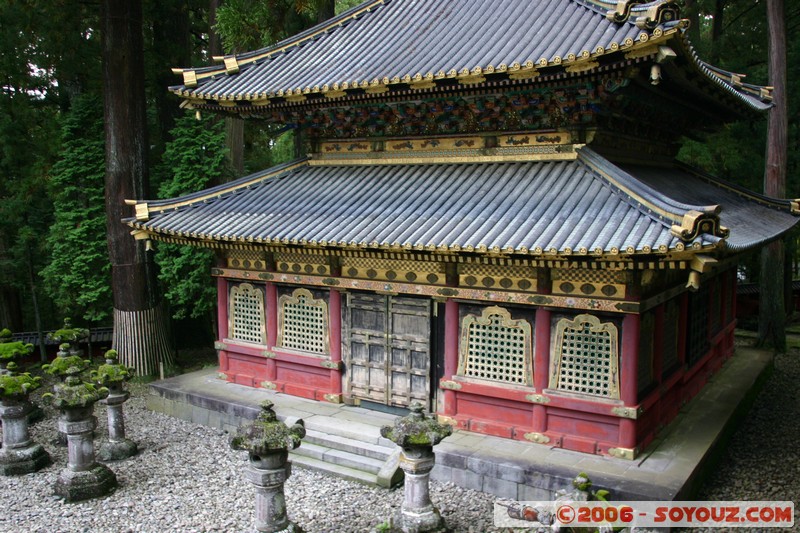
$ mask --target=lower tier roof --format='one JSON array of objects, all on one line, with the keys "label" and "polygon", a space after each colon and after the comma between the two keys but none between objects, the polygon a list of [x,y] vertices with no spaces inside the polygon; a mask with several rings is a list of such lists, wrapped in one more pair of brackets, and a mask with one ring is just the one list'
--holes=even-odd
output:
[{"label": "lower tier roof", "polygon": [[791,212],[796,203],[766,198],[681,167],[618,167],[585,146],[574,160],[554,161],[394,164],[330,164],[323,161],[303,160],[257,173],[217,187],[175,199],[136,202],[137,217],[124,220],[146,237],[176,239],[198,244],[225,243],[295,244],[308,246],[364,249],[454,251],[555,256],[649,254],[728,248],[738,250],[755,247],[789,230],[798,220]]}]

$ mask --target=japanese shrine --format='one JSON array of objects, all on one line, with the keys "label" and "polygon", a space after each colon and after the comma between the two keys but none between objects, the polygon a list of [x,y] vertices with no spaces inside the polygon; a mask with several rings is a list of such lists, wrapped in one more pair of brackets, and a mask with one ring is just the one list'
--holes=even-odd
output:
[{"label": "japanese shrine", "polygon": [[183,84],[170,88],[188,108],[284,125],[299,134],[307,157],[186,196],[167,200],[131,200],[136,216],[126,220],[136,238],[209,247],[218,251],[219,370],[225,380],[322,401],[393,410],[421,401],[443,421],[465,430],[623,458],[635,458],[734,352],[736,266],[741,254],[779,237],[797,223],[798,201],[768,198],[675,161],[683,135],[715,129],[735,118],[768,110],[771,89],[745,83],[742,75],[717,69],[698,58],[686,36],[687,24],[673,1],[539,0],[370,0],[320,25],[266,49],[222,57],[220,66],[178,70]]}]

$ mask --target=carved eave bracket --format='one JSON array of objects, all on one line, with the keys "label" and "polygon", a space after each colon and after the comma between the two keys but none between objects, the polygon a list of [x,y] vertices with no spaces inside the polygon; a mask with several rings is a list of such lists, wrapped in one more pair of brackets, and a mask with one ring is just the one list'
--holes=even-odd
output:
[{"label": "carved eave bracket", "polygon": [[635,25],[641,29],[653,30],[659,25],[679,19],[679,8],[674,4],[674,0],[663,0],[661,3],[655,4],[648,8],[644,15],[636,18]]},{"label": "carved eave bracket", "polygon": [[648,0],[619,0],[615,9],[608,11],[606,15],[607,19],[619,24],[627,22],[635,6],[651,3],[643,15],[636,17],[635,22],[636,26],[642,29],[654,30],[659,25],[677,20],[680,16],[678,7],[675,5],[674,0],[664,0],[652,3]]},{"label": "carved eave bracket", "polygon": [[723,239],[729,237],[729,229],[721,225],[719,218],[720,206],[715,206],[708,212],[702,212],[694,210],[689,211],[684,215],[680,225],[673,225],[670,233],[685,242],[691,242],[702,234],[709,234]]},{"label": "carved eave bracket", "polygon": [[607,19],[616,23],[623,23],[627,21],[630,16],[632,8],[637,5],[645,4],[647,0],[618,0],[616,8],[613,10],[609,10],[606,15]]}]

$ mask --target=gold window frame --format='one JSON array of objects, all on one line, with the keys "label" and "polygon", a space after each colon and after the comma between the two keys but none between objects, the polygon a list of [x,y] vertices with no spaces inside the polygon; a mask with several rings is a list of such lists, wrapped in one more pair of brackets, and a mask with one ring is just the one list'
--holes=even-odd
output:
[{"label": "gold window frame", "polygon": [[[277,347],[311,353],[318,355],[330,355],[330,339],[328,305],[323,299],[316,299],[308,289],[298,288],[289,295],[281,295],[278,302],[278,336]],[[304,306],[318,309],[319,319],[319,332],[315,334],[313,343],[319,345],[323,351],[308,349],[308,343],[296,342],[286,342],[294,337],[287,334],[286,312],[287,306]],[[294,328],[304,326],[290,326]],[[308,326],[308,320],[305,325]]]},{"label": "gold window frame", "polygon": [[[249,283],[242,283],[231,286],[229,296],[228,319],[228,339],[257,344],[266,344],[266,324],[264,303],[265,299],[264,290]],[[240,310],[237,300],[243,305],[251,307],[255,312],[254,316],[248,317],[243,315],[239,321],[236,310]],[[246,321],[258,320],[259,324],[254,327]],[[247,331],[246,326],[251,326],[252,331]]]},{"label": "gold window frame", "polygon": [[[480,316],[473,314],[469,314],[463,317],[461,325],[459,360],[457,375],[461,377],[486,381],[494,383],[529,387],[533,386],[532,328],[530,323],[523,319],[513,319],[507,309],[497,306],[491,306],[483,309]],[[499,317],[498,325],[505,328],[521,330],[522,336],[522,379],[518,381],[511,380],[477,376],[470,371],[472,359],[476,365],[480,365],[480,358],[486,355],[474,355],[470,350],[471,335],[475,332],[476,327],[484,327],[491,326],[494,321],[494,317]]]},{"label": "gold window frame", "polygon": [[[607,399],[620,399],[619,374],[619,354],[618,327],[613,322],[601,322],[599,318],[593,315],[585,314],[579,314],[574,319],[562,318],[556,322],[549,385],[549,389]],[[608,379],[607,394],[600,394],[593,392],[586,392],[565,386],[562,380],[562,372],[571,370],[565,363],[578,363],[581,358],[585,359],[589,358],[590,354],[583,355],[578,352],[573,355],[567,354],[568,359],[573,357],[577,360],[565,360],[565,336],[572,332],[583,334],[588,333],[608,336],[608,368],[607,373]],[[599,388],[595,384],[592,388]],[[593,380],[597,381],[597,375]]]}]

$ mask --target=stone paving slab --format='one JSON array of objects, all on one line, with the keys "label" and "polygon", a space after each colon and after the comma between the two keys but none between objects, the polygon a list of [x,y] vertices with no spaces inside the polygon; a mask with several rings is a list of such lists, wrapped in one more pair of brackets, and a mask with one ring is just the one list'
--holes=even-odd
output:
[{"label": "stone paving slab", "polygon": [[[616,500],[672,500],[691,499],[705,471],[713,467],[720,448],[754,395],[763,373],[771,368],[772,356],[769,352],[739,347],[735,355],[713,378],[705,389],[682,409],[678,417],[660,433],[659,437],[640,457],[633,461],[586,454],[536,444],[465,432],[458,430],[435,448],[438,461],[431,478],[506,497],[522,500],[549,499],[554,491],[566,487],[578,472],[587,472],[596,487],[609,489]],[[148,401],[149,408],[180,418],[232,431],[244,420],[254,418],[258,412],[258,404],[265,399],[273,401],[280,418],[303,418],[309,429],[384,446],[392,444],[379,436],[379,427],[393,423],[394,416],[362,408],[307,400],[264,389],[257,389],[229,383],[217,378],[217,370],[207,369],[153,383]]]}]

